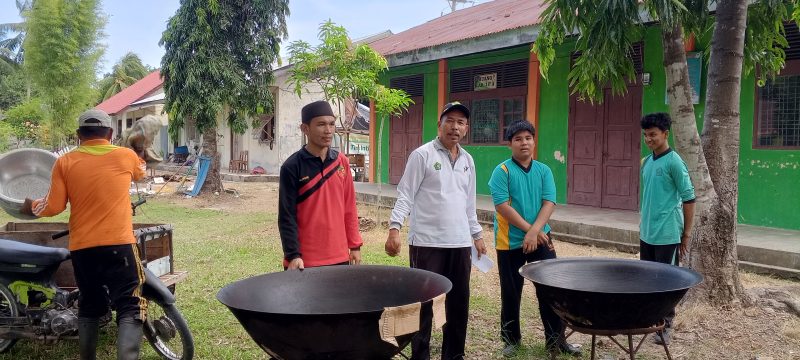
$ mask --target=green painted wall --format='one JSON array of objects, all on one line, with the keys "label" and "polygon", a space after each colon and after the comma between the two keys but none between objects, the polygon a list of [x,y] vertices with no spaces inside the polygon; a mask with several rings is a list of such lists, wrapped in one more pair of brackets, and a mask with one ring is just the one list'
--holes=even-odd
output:
[{"label": "green painted wall", "polygon": [[741,96],[741,126],[740,147],[739,188],[738,218],[740,223],[763,226],[793,229],[800,229],[800,169],[800,150],[775,150],[753,149],[755,95],[756,89],[754,77],[750,75],[743,78]]},{"label": "green painted wall", "polygon": [[570,66],[570,56],[573,44],[566,44],[557,48],[557,58],[551,66],[546,78],[540,82],[540,105],[537,149],[538,153],[537,160],[549,166],[553,173],[556,185],[557,203],[566,203],[567,193],[567,176],[568,132],[569,98],[569,91],[567,77]]}]

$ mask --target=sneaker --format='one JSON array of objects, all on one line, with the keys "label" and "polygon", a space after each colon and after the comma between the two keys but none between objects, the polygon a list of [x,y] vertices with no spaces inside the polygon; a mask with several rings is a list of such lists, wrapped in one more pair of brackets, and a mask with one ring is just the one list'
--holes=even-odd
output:
[{"label": "sneaker", "polygon": [[654,334],[654,343],[659,345],[663,345],[664,344],[669,345],[671,340],[671,338],[670,334],[671,330],[667,328],[665,328],[662,332],[658,332]]},{"label": "sneaker", "polygon": [[520,344],[508,344],[502,351],[502,355],[505,357],[509,358],[514,356],[520,348]]}]

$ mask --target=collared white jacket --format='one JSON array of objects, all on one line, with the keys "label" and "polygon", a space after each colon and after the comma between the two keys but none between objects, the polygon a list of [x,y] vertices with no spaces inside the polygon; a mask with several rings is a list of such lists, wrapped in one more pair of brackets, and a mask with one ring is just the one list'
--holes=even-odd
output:
[{"label": "collared white jacket", "polygon": [[482,228],[477,219],[476,206],[476,179],[474,159],[459,145],[458,157],[451,163],[449,152],[437,138],[419,147],[409,156],[404,173],[397,187],[398,195],[390,220],[390,228],[399,229],[407,217],[409,218],[408,240],[410,245],[425,247],[455,248],[472,246],[472,240],[481,238]]}]

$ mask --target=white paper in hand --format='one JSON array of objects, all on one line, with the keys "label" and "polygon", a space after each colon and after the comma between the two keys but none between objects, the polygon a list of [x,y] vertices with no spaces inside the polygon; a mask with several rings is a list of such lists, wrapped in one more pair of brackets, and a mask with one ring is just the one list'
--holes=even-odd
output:
[{"label": "white paper in hand", "polygon": [[486,273],[492,268],[494,264],[490,257],[485,254],[482,254],[479,259],[476,247],[473,244],[471,251],[471,258],[472,264],[479,270],[484,273]]}]

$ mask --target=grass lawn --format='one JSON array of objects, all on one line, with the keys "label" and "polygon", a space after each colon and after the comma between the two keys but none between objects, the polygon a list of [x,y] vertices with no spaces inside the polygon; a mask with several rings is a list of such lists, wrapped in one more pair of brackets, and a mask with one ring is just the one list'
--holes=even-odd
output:
[{"label": "grass lawn", "polygon": [[[195,340],[195,359],[267,359],[266,355],[249,337],[230,312],[216,300],[216,292],[228,283],[257,274],[282,271],[282,253],[277,227],[277,193],[275,184],[257,185],[228,184],[241,189],[242,196],[226,200],[218,198],[185,199],[172,195],[150,199],[139,211],[134,221],[138,223],[169,223],[174,225],[175,269],[189,271],[189,278],[176,286],[177,306],[187,319]],[[499,282],[496,271],[485,274],[473,271],[472,276],[470,322],[467,346],[468,359],[500,359],[501,344],[499,338]],[[360,206],[360,215],[378,220],[378,227],[364,234],[363,262],[370,264],[408,265],[406,250],[397,258],[388,257],[383,250],[386,233],[380,222],[388,218],[386,211],[370,206]],[[546,359],[542,329],[531,286],[526,285],[522,312],[523,340],[526,346],[515,359]],[[78,359],[77,341],[65,341],[50,345],[21,339],[9,353],[0,355],[0,359]],[[631,255],[572,245],[559,242],[556,246],[561,256],[606,256],[633,257]],[[101,359],[114,359],[116,355],[114,344],[115,329],[113,325],[103,330],[97,356]],[[642,359],[659,359],[665,356],[653,345],[644,345]],[[148,344],[142,343],[142,359],[159,359]],[[433,358],[438,358],[441,331],[434,331]],[[574,342],[584,343],[585,360],[589,358],[586,337],[577,337]],[[0,213],[0,223],[16,221],[4,213]],[[682,351],[684,359],[705,358],[693,356],[691,351]],[[63,215],[45,221],[67,221]],[[672,355],[681,354],[680,342]],[[491,232],[488,228],[484,238],[491,240]],[[798,341],[787,345],[798,350]],[[614,354],[614,349],[607,345],[605,349]]]}]

